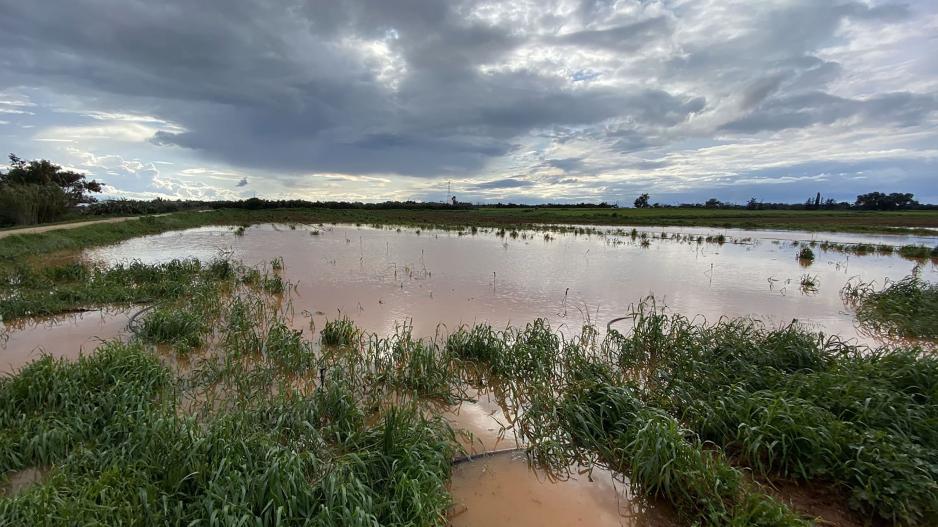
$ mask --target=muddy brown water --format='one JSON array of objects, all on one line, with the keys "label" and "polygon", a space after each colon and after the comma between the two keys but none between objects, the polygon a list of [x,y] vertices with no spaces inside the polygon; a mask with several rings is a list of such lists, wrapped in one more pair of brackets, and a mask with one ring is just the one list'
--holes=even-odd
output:
[{"label": "muddy brown water", "polygon": [[552,480],[543,472],[529,466],[523,455],[505,455],[488,458],[457,466],[454,471],[451,488],[456,504],[450,519],[451,525],[471,527],[498,525],[531,526],[656,526],[676,525],[672,515],[658,507],[651,507],[630,494],[625,484],[615,479],[609,471],[596,469],[590,474],[576,474],[564,480]]},{"label": "muddy brown water", "polygon": [[[226,253],[250,265],[263,264],[280,255],[284,260],[283,278],[298,284],[293,304],[297,313],[307,312],[319,328],[327,320],[345,313],[365,330],[390,335],[401,322],[411,320],[415,334],[426,336],[464,324],[487,322],[494,325],[523,324],[541,316],[566,335],[577,333],[586,321],[601,326],[628,313],[629,306],[649,294],[675,312],[715,320],[722,316],[756,316],[771,324],[786,324],[796,319],[831,334],[874,342],[855,327],[853,313],[843,305],[839,292],[850,277],[868,280],[898,279],[910,274],[917,263],[894,255],[856,256],[814,248],[818,259],[809,266],[800,265],[790,240],[810,239],[811,233],[736,231],[734,237],[752,239],[744,244],[685,243],[668,240],[652,240],[647,248],[625,236],[555,234],[546,242],[542,233],[529,231],[516,238],[495,236],[492,232],[460,236],[456,232],[377,229],[351,226],[289,228],[270,224],[250,227],[240,237],[229,228],[209,227],[132,239],[116,245],[87,251],[87,259],[109,262],[137,260],[150,263],[188,257],[210,259]],[[831,234],[840,241],[888,243],[890,237]],[[799,284],[804,273],[818,277],[818,291],[802,291]],[[938,267],[926,261],[921,272],[926,279],[938,280]],[[908,242],[929,243],[925,238],[897,236],[890,240],[897,246]],[[651,232],[706,234],[725,231],[657,229]]]},{"label": "muddy brown water", "polygon": [[70,359],[76,359],[82,354],[91,353],[106,340],[126,337],[126,328],[129,318],[136,308],[97,310],[46,318],[20,323],[11,327],[4,327],[0,333],[0,375],[16,371],[44,354]]},{"label": "muddy brown water", "polygon": [[[910,274],[917,263],[895,256],[870,255],[860,257],[814,249],[818,259],[806,268],[798,263],[791,241],[813,239],[811,233],[698,229],[639,229],[651,233],[703,235],[725,233],[735,238],[750,238],[744,244],[701,244],[652,239],[648,248],[627,236],[554,234],[546,241],[542,232],[524,231],[517,238],[497,236],[492,232],[461,236],[454,232],[384,229],[350,226],[289,226],[268,224],[249,227],[240,237],[227,227],[206,227],[132,239],[116,245],[84,251],[83,259],[110,263],[135,260],[151,263],[191,257],[208,260],[225,254],[249,265],[268,264],[275,256],[284,258],[283,278],[297,285],[292,297],[296,327],[318,326],[344,313],[364,329],[384,336],[406,321],[412,324],[415,335],[429,336],[467,324],[485,322],[498,326],[523,324],[542,316],[567,337],[577,333],[585,322],[604,327],[610,320],[626,315],[631,304],[650,294],[674,312],[715,320],[722,316],[754,316],[776,326],[796,319],[826,333],[873,344],[878,342],[855,327],[853,313],[843,305],[839,292],[850,277],[868,280],[898,279]],[[611,473],[599,470],[560,481],[552,480],[513,454],[481,458],[456,466],[451,486],[456,504],[451,519],[452,525],[670,525],[674,522],[667,510],[634,499]],[[0,348],[0,372],[14,371],[43,352],[70,358],[93,351],[101,339],[121,337],[133,309],[85,313],[6,328],[7,340]],[[476,393],[477,402],[465,403],[444,413],[455,427],[472,433],[463,446],[475,453],[517,446],[512,434],[501,429],[507,420],[499,403],[489,395]],[[836,235],[821,238],[845,242],[935,245],[937,238]],[[801,291],[798,281],[806,273],[818,277],[818,291]],[[926,261],[920,270],[926,279],[938,280],[938,268]]]}]

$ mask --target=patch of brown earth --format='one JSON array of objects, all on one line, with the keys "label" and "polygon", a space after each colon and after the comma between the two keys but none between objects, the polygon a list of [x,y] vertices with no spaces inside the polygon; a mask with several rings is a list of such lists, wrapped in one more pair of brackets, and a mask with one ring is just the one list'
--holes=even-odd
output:
[{"label": "patch of brown earth", "polygon": [[7,474],[6,480],[0,486],[0,496],[5,496],[9,497],[18,495],[32,485],[40,483],[48,474],[50,469],[47,467],[30,467]]},{"label": "patch of brown earth", "polygon": [[846,493],[828,484],[775,480],[770,484],[764,484],[762,488],[768,494],[778,499],[787,505],[793,510],[805,516],[815,518],[818,526],[855,527],[865,527],[883,524],[862,516],[848,507],[848,497]]}]

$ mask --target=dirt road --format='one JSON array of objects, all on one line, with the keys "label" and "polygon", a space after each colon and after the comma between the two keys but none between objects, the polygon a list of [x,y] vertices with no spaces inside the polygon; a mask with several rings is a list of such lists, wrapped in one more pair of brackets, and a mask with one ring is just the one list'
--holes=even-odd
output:
[{"label": "dirt road", "polygon": [[0,239],[12,235],[38,233],[61,229],[71,229],[101,223],[113,223],[137,219],[140,217],[116,217],[111,218],[78,222],[57,224],[44,225],[6,230],[0,230]]}]

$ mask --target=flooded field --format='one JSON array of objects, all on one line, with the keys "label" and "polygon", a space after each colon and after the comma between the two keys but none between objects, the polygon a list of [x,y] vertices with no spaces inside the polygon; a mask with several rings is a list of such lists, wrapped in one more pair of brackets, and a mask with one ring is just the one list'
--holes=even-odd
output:
[{"label": "flooded field", "polygon": [[20,322],[7,328],[5,334],[0,336],[0,374],[18,370],[44,353],[48,353],[58,357],[76,359],[83,353],[93,352],[104,340],[125,337],[127,333],[126,327],[131,315],[140,308],[123,309],[95,310],[73,314]]},{"label": "flooded field", "polygon": [[[873,346],[887,342],[860,329],[840,293],[847,281],[899,280],[915,271],[928,281],[938,278],[935,260],[914,260],[883,252],[859,255],[815,244],[811,233],[698,229],[654,229],[636,235],[621,229],[579,231],[451,231],[364,227],[351,225],[316,226],[260,224],[239,231],[232,227],[206,227],[132,239],[118,244],[87,250],[78,256],[86,262],[105,264],[136,262],[154,264],[192,257],[205,261],[224,257],[272,270],[290,285],[288,323],[314,341],[327,321],[346,316],[365,332],[385,336],[409,325],[416,337],[445,336],[460,327],[486,323],[498,328],[544,319],[566,339],[580,333],[583,324],[628,331],[631,306],[650,296],[674,313],[716,321],[723,317],[755,317],[776,328],[796,320],[816,330]],[[655,526],[680,525],[670,507],[631,496],[623,476],[595,466],[591,474],[574,468],[568,477],[556,479],[530,465],[518,452],[483,457],[455,466],[450,486],[455,503],[448,516],[453,526],[615,525]],[[127,324],[140,307],[92,311],[6,326],[0,352],[0,373],[14,372],[43,353],[72,359],[95,350],[102,340],[127,338]],[[467,434],[460,439],[469,454],[528,446],[514,435],[506,408],[489,391],[471,389],[470,400],[441,412],[454,428]],[[935,238],[831,234],[822,239],[842,244],[935,245]],[[795,257],[803,246],[812,247],[816,257],[810,262]]]},{"label": "flooded field", "polygon": [[[675,312],[714,320],[722,316],[754,316],[775,324],[786,324],[796,319],[832,334],[874,342],[855,328],[854,318],[841,299],[840,290],[851,277],[869,280],[899,279],[909,274],[918,263],[895,255],[853,255],[816,249],[817,259],[809,265],[798,262],[792,240],[812,240],[812,233],[736,231],[726,238],[746,241],[719,244],[653,239],[643,248],[641,240],[619,235],[577,235],[526,231],[514,237],[490,232],[459,236],[456,232],[381,229],[347,226],[289,228],[284,225],[257,225],[236,237],[230,228],[207,227],[134,239],[114,246],[86,251],[86,259],[110,263],[135,260],[152,263],[191,257],[209,259],[225,253],[250,265],[264,264],[279,256],[284,260],[283,278],[298,285],[293,298],[296,314],[309,314],[317,326],[341,313],[353,319],[362,329],[383,335],[392,333],[396,325],[410,321],[417,335],[434,335],[439,325],[452,329],[459,325],[486,322],[498,326],[544,318],[565,333],[577,332],[586,321],[600,327],[627,314],[629,305],[649,295]],[[839,242],[908,244],[936,242],[921,238],[832,234]],[[695,236],[727,232],[702,229],[659,229],[648,233]],[[938,278],[938,268],[931,262],[923,263],[924,278]],[[801,281],[806,274],[814,278],[817,285],[802,288]]]}]

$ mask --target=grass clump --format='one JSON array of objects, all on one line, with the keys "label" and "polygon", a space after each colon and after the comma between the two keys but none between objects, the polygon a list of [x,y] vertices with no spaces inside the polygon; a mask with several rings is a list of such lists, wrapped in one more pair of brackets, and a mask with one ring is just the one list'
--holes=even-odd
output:
[{"label": "grass clump", "polygon": [[606,375],[597,375],[594,366],[583,372],[573,372],[574,379],[558,409],[562,426],[575,446],[593,451],[606,463],[629,476],[629,481],[645,495],[663,498],[672,503],[685,519],[701,525],[757,525],[796,526],[809,524],[783,505],[745,483],[741,473],[730,465],[720,453],[709,450],[678,423],[676,419],[660,409],[647,406],[640,398],[640,391],[636,386],[610,384]]},{"label": "grass clump", "polygon": [[887,282],[881,289],[877,289],[873,283],[851,282],[846,285],[841,293],[845,301],[856,309],[856,316],[863,326],[877,333],[892,336],[933,341],[938,339],[938,285],[927,282],[913,274],[895,282]]},{"label": "grass clump", "polygon": [[183,353],[203,345],[203,336],[211,329],[204,317],[187,310],[181,310],[175,307],[160,307],[151,312],[143,321],[137,333],[146,342],[171,345],[178,352]]},{"label": "grass clump", "polygon": [[811,293],[816,293],[818,289],[819,283],[818,275],[803,274],[800,279],[799,283],[801,291],[806,294]]},{"label": "grass clump", "polygon": [[938,247],[930,248],[923,245],[906,245],[899,248],[898,251],[901,256],[912,259],[924,259],[938,256]]},{"label": "grass clump", "polygon": [[32,466],[47,466],[61,462],[89,441],[121,442],[127,433],[124,420],[150,406],[154,397],[170,383],[170,376],[155,357],[145,352],[140,345],[109,343],[90,356],[84,356],[74,363],[45,356],[31,363],[13,376],[0,378],[0,473]]},{"label": "grass clump", "polygon": [[813,250],[808,246],[806,245],[801,247],[797,255],[797,259],[803,262],[811,262],[815,260],[815,255]]},{"label": "grass clump", "polygon": [[361,332],[355,324],[346,316],[326,322],[321,332],[321,340],[324,345],[333,346],[349,346],[358,342]]},{"label": "grass clump", "polygon": [[[354,352],[343,355],[336,363],[312,353],[312,345],[285,324],[282,311],[248,284],[222,308],[218,355],[193,356],[193,374],[172,373],[138,342],[105,344],[96,354],[73,363],[44,357],[10,377],[0,378],[0,472],[36,466],[52,467],[45,479],[12,497],[0,496],[0,525],[29,525],[40,519],[44,525],[444,525],[451,502],[447,488],[456,439],[443,418],[429,416],[417,401],[394,401],[390,394],[398,385],[363,368],[375,359]],[[169,340],[185,333],[186,325],[167,324],[173,309],[194,311],[203,300],[192,298],[157,309],[150,318],[155,333]],[[417,384],[431,378],[416,344],[393,363],[393,369],[414,368],[405,378]],[[306,391],[302,375],[320,368],[328,371],[324,382],[311,392]],[[223,365],[213,377],[204,374],[217,363]]]}]

